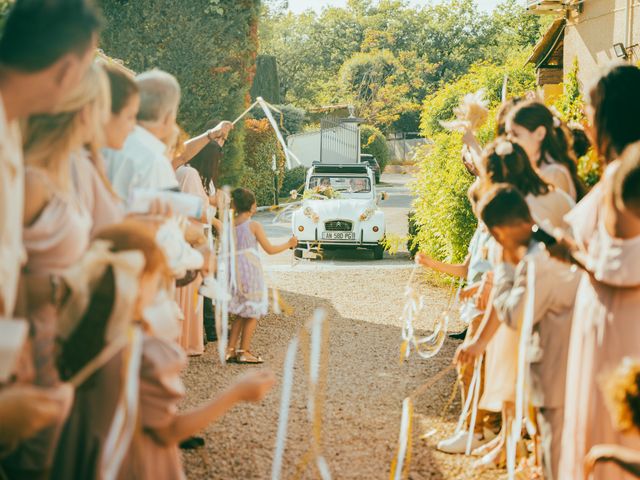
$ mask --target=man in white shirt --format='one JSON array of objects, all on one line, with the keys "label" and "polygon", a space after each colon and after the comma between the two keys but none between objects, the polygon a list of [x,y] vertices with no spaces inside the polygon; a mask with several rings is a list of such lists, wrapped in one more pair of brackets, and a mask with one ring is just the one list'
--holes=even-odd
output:
[{"label": "man in white shirt", "polygon": [[[115,190],[122,198],[127,199],[134,188],[160,189],[178,189],[178,183],[174,170],[175,164],[167,155],[167,145],[171,145],[176,138],[177,126],[176,120],[180,101],[180,85],[174,76],[161,70],[152,70],[136,76],[136,82],[139,88],[141,100],[138,115],[138,124],[125,143],[123,150],[117,151],[106,149],[104,153],[107,174]],[[185,143],[185,151],[177,163],[184,163],[193,157],[212,140],[225,139],[232,127],[231,122],[223,122],[215,128]]]}]

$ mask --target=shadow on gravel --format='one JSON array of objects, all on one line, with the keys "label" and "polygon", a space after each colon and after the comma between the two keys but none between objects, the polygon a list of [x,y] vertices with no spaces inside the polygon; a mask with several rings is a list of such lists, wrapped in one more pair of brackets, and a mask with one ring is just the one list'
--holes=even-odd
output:
[{"label": "shadow on gravel", "polygon": [[[269,315],[260,321],[253,343],[253,351],[262,355],[268,367],[274,369],[280,383],[285,352],[288,342],[311,316],[315,308],[323,307],[330,318],[329,363],[323,422],[324,455],[335,479],[386,479],[397,447],[402,400],[416,388],[448,365],[458,342],[449,340],[436,358],[426,361],[413,357],[402,365],[399,361],[400,328],[389,325],[342,317],[327,299],[281,291],[287,303],[296,309],[291,317]],[[241,405],[203,432],[207,443],[203,449],[184,453],[183,458],[189,479],[269,479],[277,427],[281,385],[279,384],[261,405]],[[446,456],[433,450],[434,441],[453,430],[455,422],[452,414],[459,410],[458,400],[443,419],[440,414],[450,395],[455,377],[452,373],[415,401],[415,424],[410,478],[414,480],[430,479],[482,478],[469,472],[468,461],[461,457]],[[234,377],[254,367],[235,365],[221,366],[217,356],[217,344],[208,344],[204,356],[191,359],[184,377],[187,388],[187,398],[182,408],[194,406],[214,396],[233,381]],[[297,463],[307,450],[310,428],[307,415],[304,359],[300,353],[297,359],[286,449],[282,479],[295,477]],[[418,437],[435,427],[439,433],[426,442]],[[316,472],[309,467],[302,478],[318,478]]]}]

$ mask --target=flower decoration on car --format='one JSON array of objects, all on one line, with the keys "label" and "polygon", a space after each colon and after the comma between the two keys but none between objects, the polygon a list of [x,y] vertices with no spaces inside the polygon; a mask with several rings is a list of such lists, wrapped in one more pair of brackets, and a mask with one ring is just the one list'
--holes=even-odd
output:
[{"label": "flower decoration on car", "polygon": [[375,213],[375,209],[371,208],[366,208],[359,217],[360,221],[366,221]]},{"label": "flower decoration on car", "polygon": [[311,219],[314,223],[318,223],[319,219],[319,215],[309,207],[306,207],[303,212],[305,216]]},{"label": "flower decoration on car", "polygon": [[331,199],[340,198],[340,194],[330,185],[318,185],[318,186],[304,192],[304,198],[314,198],[312,197],[323,199]]}]

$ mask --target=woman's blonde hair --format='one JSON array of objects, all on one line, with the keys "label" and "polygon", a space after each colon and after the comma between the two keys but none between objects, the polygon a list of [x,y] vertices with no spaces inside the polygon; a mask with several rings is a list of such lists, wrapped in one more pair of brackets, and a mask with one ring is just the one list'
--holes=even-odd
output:
[{"label": "woman's blonde hair", "polygon": [[[28,121],[25,128],[24,137],[25,163],[48,171],[54,182],[61,189],[67,191],[71,188],[69,157],[76,150],[84,146],[86,141],[84,125],[92,132],[92,137],[87,146],[93,158],[97,158],[99,150],[104,143],[104,129],[110,110],[110,90],[108,78],[102,67],[95,62],[89,69],[80,84],[72,91],[68,93],[51,113],[32,116]],[[89,117],[85,125],[81,113],[87,106]]]}]

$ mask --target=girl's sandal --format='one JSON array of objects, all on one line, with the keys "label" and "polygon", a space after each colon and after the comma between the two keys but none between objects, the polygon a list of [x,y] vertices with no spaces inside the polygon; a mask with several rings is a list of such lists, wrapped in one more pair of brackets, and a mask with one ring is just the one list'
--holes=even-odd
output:
[{"label": "girl's sandal", "polygon": [[235,349],[233,348],[228,348],[226,354],[225,359],[227,363],[235,363],[237,359],[237,354]]},{"label": "girl's sandal", "polygon": [[261,364],[265,361],[259,356],[257,356],[248,351],[237,350],[236,362],[240,364]]}]

